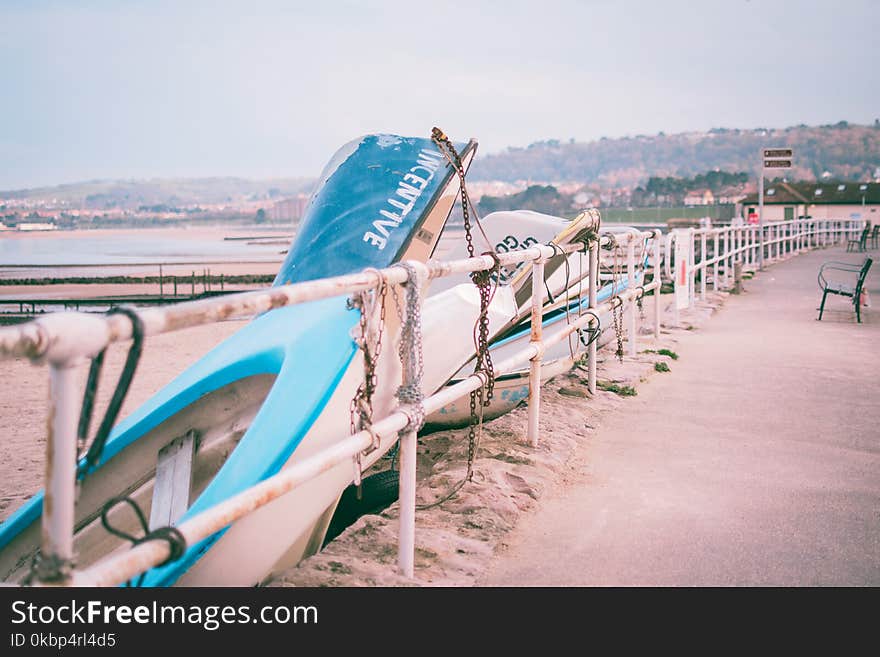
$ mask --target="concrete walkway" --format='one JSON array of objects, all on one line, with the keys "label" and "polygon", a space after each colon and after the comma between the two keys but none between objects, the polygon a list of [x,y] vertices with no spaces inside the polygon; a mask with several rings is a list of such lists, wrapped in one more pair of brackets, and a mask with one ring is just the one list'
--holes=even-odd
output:
[{"label": "concrete walkway", "polygon": [[746,294],[730,298],[706,326],[683,339],[671,375],[655,376],[640,386],[638,395],[605,421],[596,438],[581,451],[579,475],[521,524],[479,584],[486,585],[674,585],[880,585],[880,262],[868,277],[874,307],[863,313],[863,324],[857,325],[847,299],[832,297],[822,323],[815,320],[819,297],[815,276],[822,261],[837,260],[860,263],[864,257],[835,248],[811,252],[777,264],[745,283]]}]

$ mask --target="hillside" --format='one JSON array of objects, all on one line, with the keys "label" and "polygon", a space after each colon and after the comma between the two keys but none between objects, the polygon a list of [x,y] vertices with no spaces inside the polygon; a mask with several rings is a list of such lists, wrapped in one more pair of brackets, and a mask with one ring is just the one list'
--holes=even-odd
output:
[{"label": "hillside", "polygon": [[713,129],[705,133],[688,133],[606,139],[586,143],[551,140],[480,157],[473,164],[469,177],[474,180],[531,181],[573,181],[631,187],[646,183],[649,177],[688,177],[716,169],[728,171],[745,171],[756,177],[760,148],[772,146],[789,146],[795,150],[795,167],[784,174],[792,179],[817,180],[827,171],[836,180],[864,180],[880,176],[880,125],[867,126],[842,123],[814,127],[804,126],[766,130]]},{"label": "hillside", "polygon": [[[833,125],[793,127],[775,130],[714,129],[704,133],[663,134],[599,140],[585,143],[550,140],[477,157],[468,176],[473,181],[577,182],[597,185],[607,189],[648,185],[650,178],[688,178],[716,170],[748,173],[755,180],[760,148],[770,146],[791,146],[795,152],[795,167],[784,173],[791,180],[818,180],[827,171],[832,179],[863,180],[880,177],[880,123],[870,127],[842,122]],[[286,198],[311,191],[315,180],[304,178],[253,180],[231,177],[212,178],[94,181],[25,190],[0,191],[0,199],[97,210],[154,210],[221,205],[240,206],[248,203]]]},{"label": "hillside", "polygon": [[224,204],[237,205],[243,202],[278,199],[310,192],[314,183],[313,179],[297,178],[254,180],[230,177],[217,177],[212,178],[94,181],[25,190],[0,191],[0,198],[18,201],[24,200],[41,201],[99,210],[113,208],[135,209],[145,206],[175,206],[179,207]]}]

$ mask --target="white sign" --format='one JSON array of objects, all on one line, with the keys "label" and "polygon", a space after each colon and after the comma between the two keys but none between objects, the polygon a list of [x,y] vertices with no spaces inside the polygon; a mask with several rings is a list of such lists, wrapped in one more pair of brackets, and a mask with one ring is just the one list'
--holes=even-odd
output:
[{"label": "white sign", "polygon": [[683,310],[689,306],[690,295],[690,291],[689,287],[690,283],[689,268],[690,256],[690,239],[687,231],[677,231],[675,242],[674,257],[674,283],[676,307]]}]

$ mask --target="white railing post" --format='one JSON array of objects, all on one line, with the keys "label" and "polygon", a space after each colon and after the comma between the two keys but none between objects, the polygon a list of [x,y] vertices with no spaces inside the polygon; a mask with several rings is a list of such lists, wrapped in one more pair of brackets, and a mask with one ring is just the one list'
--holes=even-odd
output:
[{"label": "white railing post", "polygon": [[[424,417],[423,396],[420,366],[423,359],[422,338],[416,331],[421,331],[420,317],[422,300],[420,292],[427,277],[427,269],[422,262],[408,261],[410,277],[404,287],[406,296],[406,318],[401,330],[401,341],[403,345],[410,344],[409,348],[401,350],[402,380],[401,389],[409,389],[413,396],[403,400],[403,410],[407,410],[406,404],[410,405],[412,415],[406,427],[398,435],[400,455],[399,488],[399,510],[398,565],[400,574],[410,579],[414,577],[416,496],[417,474],[417,433]],[[419,314],[411,317],[411,312]]]},{"label": "white railing post", "polygon": [[405,577],[414,578],[415,524],[416,472],[417,454],[417,433],[413,431],[407,431],[399,436],[400,453],[399,493],[400,501],[399,530],[398,563],[400,573]]},{"label": "white railing post", "polygon": [[528,402],[528,438],[532,447],[538,447],[539,433],[538,427],[540,410],[541,378],[541,363],[543,349],[541,345],[542,335],[542,322],[544,267],[544,259],[540,258],[532,263],[532,278],[531,341],[537,348],[537,353],[530,361],[529,395]]},{"label": "white railing post", "polygon": [[680,312],[678,302],[678,294],[677,290],[679,283],[681,273],[679,270],[679,263],[676,256],[676,252],[675,244],[681,237],[681,231],[676,230],[670,233],[673,238],[667,241],[667,245],[670,246],[668,258],[672,268],[671,277],[673,281],[673,287],[674,295],[672,307],[673,307],[673,323],[676,328],[680,325]]},{"label": "white railing post", "polygon": [[[595,314],[598,303],[598,286],[600,242],[597,240],[590,245],[588,265],[589,269],[588,292],[588,297],[589,309]],[[597,355],[597,348],[598,338],[596,339],[591,339],[588,350],[588,389],[591,394],[596,394],[597,363],[596,361]],[[659,268],[659,259],[656,266]]]},{"label": "white railing post", "polygon": [[705,229],[701,234],[701,255],[700,259],[701,269],[701,290],[700,294],[702,302],[706,300],[706,280],[708,273],[708,269],[706,264],[707,260],[707,235]]},{"label": "white railing post", "polygon": [[687,234],[687,238],[689,242],[688,275],[689,276],[688,297],[688,307],[691,308],[695,307],[696,287],[695,256],[695,232],[694,228],[689,228]]},{"label": "white railing post", "polygon": [[749,251],[750,255],[750,263],[751,267],[757,270],[758,269],[757,265],[758,261],[757,245],[758,239],[757,227],[753,226],[749,228],[750,236],[750,247]]},{"label": "white railing post", "polygon": [[738,250],[740,245],[741,237],[740,228],[733,228],[733,240],[732,244],[733,248],[733,253],[732,264],[734,268],[738,262],[741,262],[741,257]]},{"label": "white railing post", "polygon": [[[634,357],[637,355],[637,312],[636,301],[634,298],[630,304],[630,311],[628,333],[628,350],[629,356]],[[635,239],[631,234],[627,247],[627,284],[628,288],[635,289]]]},{"label": "white railing post", "polygon": [[757,231],[755,226],[749,226],[748,231],[749,247],[748,251],[749,255],[749,266],[756,269],[757,255],[756,245],[757,237]]},{"label": "white railing post", "polygon": [[731,245],[731,235],[732,227],[726,227],[724,235],[724,251],[725,273],[725,289],[730,289],[731,285],[732,266]]},{"label": "white railing post", "polygon": [[719,274],[719,233],[716,229],[713,233],[713,291],[717,292],[719,288],[718,276]]},{"label": "white railing post", "polygon": [[770,226],[770,228],[772,237],[770,239],[770,256],[773,260],[773,248],[776,247],[776,256],[775,260],[779,260],[780,257],[779,252],[779,224],[774,224]]},{"label": "white railing post", "polygon": [[764,258],[759,257],[760,245],[759,228],[755,226],[753,237],[753,262],[757,271],[760,267],[759,264]]},{"label": "white railing post", "polygon": [[45,494],[43,504],[42,525],[43,529],[40,562],[45,568],[38,568],[38,575],[48,581],[65,581],[70,574],[74,558],[73,546],[75,507],[77,436],[81,400],[78,396],[77,373],[75,367],[65,363],[60,364],[52,363],[50,367],[50,392],[49,433],[46,446]]},{"label": "white railing post", "polygon": [[661,315],[661,296],[662,278],[660,262],[661,255],[660,244],[662,236],[662,232],[658,229],[654,231],[653,256],[654,264],[653,279],[654,291],[654,335],[655,339],[660,339]]}]

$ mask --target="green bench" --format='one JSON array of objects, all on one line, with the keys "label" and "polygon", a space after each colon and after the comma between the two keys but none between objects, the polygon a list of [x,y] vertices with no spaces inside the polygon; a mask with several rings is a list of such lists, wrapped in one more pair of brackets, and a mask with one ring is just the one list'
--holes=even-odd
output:
[{"label": "green bench", "polygon": [[[867,274],[871,267],[873,260],[868,256],[861,265],[837,262],[826,262],[819,268],[818,281],[823,294],[819,312],[818,320],[822,319],[826,299],[829,294],[837,295],[851,298],[854,305],[857,321],[861,324],[860,307],[861,294]],[[824,273],[830,270],[856,275],[855,281],[841,281],[829,280]]]}]

